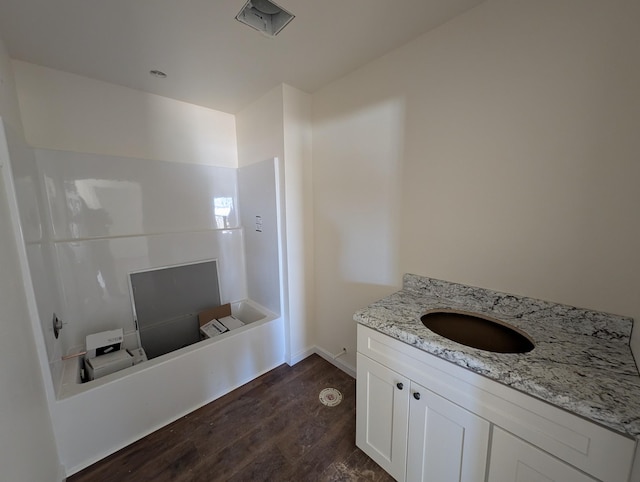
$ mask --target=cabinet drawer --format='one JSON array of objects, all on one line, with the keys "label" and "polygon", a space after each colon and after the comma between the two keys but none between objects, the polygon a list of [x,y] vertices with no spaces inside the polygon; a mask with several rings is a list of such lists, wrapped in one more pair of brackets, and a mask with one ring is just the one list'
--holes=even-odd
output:
[{"label": "cabinet drawer", "polygon": [[535,482],[539,481],[560,482],[597,482],[597,481],[567,464],[495,426],[494,430],[489,467],[489,474],[487,482]]},{"label": "cabinet drawer", "polygon": [[558,458],[602,480],[621,482],[628,481],[636,445],[635,441],[596,424],[444,360],[362,325],[358,325],[358,351],[419,383],[443,397],[512,433]]}]

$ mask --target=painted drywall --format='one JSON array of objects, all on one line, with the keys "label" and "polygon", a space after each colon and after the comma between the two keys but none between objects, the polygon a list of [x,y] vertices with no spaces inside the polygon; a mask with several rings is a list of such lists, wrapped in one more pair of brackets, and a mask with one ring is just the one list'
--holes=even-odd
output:
[{"label": "painted drywall", "polygon": [[309,355],[314,348],[312,314],[313,260],[311,174],[311,99],[309,95],[282,83],[236,115],[236,124],[238,140],[238,157],[240,166],[252,164],[271,157],[277,157],[285,168],[279,180],[284,187],[284,209],[283,216],[285,244],[282,248],[283,290],[283,314],[286,320],[287,360],[291,365]]},{"label": "painted drywall", "polygon": [[12,64],[15,71],[20,107],[26,138],[31,147],[138,158],[211,165],[225,167],[237,167],[235,120],[233,115],[108,83],[36,65],[14,60]]},{"label": "painted drywall", "polygon": [[[1,477],[5,480],[61,480],[60,468],[40,365],[36,354],[36,346],[18,260],[19,256],[15,230],[17,218],[12,219],[8,196],[12,194],[6,187],[13,184],[9,171],[8,151],[3,130],[0,134],[0,266],[0,325],[3,331],[0,341],[0,413],[0,457]],[[17,136],[21,136],[21,124],[11,65],[3,43],[0,38],[0,116],[6,128],[15,130]]]},{"label": "painted drywall", "polygon": [[0,37],[0,113],[4,123],[16,132],[23,136],[23,130],[16,87],[14,74],[11,60],[6,50],[2,40]]},{"label": "painted drywall", "polygon": [[[319,345],[332,347],[344,340],[355,348],[355,327],[350,315],[357,309],[399,288],[403,271],[640,318],[637,294],[640,290],[640,223],[638,219],[640,130],[640,61],[637,46],[640,41],[640,3],[626,1],[570,0],[533,2],[490,0],[437,29],[313,94],[313,181],[315,209],[315,323]],[[640,334],[636,327],[632,344],[639,360]]]},{"label": "painted drywall", "polygon": [[284,137],[283,86],[279,85],[263,95],[236,115],[237,148],[238,154],[238,166],[240,167],[274,158],[284,159]]},{"label": "painted drywall", "polygon": [[284,151],[286,232],[287,240],[287,266],[289,317],[291,326],[290,341],[292,361],[296,362],[308,356],[309,347],[314,346],[313,321],[313,226],[311,148],[312,137],[311,120],[311,96],[299,90],[285,84],[283,90]]}]

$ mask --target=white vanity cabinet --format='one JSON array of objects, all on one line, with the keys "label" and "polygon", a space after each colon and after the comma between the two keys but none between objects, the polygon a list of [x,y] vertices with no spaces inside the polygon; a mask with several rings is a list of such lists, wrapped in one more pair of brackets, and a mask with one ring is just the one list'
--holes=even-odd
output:
[{"label": "white vanity cabinet", "polygon": [[357,427],[356,440],[359,447],[366,448],[365,452],[397,480],[427,480],[473,482],[478,480],[476,474],[485,472],[486,454],[489,437],[489,423],[443,398],[433,392],[363,355],[358,354],[357,417]]},{"label": "white vanity cabinet", "polygon": [[356,444],[398,481],[486,481],[490,482],[577,481],[637,482],[631,474],[636,446],[636,441],[463,368],[362,325],[358,325],[357,392]]}]

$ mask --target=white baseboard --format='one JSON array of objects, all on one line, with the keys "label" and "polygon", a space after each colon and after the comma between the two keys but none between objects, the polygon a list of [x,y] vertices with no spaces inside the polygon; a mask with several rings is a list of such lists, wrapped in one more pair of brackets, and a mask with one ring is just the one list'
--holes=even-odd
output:
[{"label": "white baseboard", "polygon": [[346,373],[353,378],[356,378],[356,369],[351,365],[341,360],[341,358],[337,357],[320,347],[315,345],[300,352],[299,352],[294,356],[292,356],[291,361],[288,365],[292,366],[303,360],[312,354],[316,354]]},{"label": "white baseboard", "polygon": [[313,346],[305,349],[291,356],[291,358],[289,362],[289,366],[293,366],[315,353],[317,353],[316,348],[317,347]]},{"label": "white baseboard", "polygon": [[345,362],[340,358],[319,347],[315,346],[315,353],[316,353],[327,361],[343,371],[353,378],[356,378],[356,368],[349,364]]}]

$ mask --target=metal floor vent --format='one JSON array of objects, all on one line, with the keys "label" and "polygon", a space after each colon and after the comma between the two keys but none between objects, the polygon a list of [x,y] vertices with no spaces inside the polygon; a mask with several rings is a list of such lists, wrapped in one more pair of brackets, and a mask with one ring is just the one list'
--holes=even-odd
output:
[{"label": "metal floor vent", "polygon": [[295,16],[269,0],[248,0],[235,18],[240,22],[249,26],[263,33],[268,36],[272,37],[278,34]]}]

